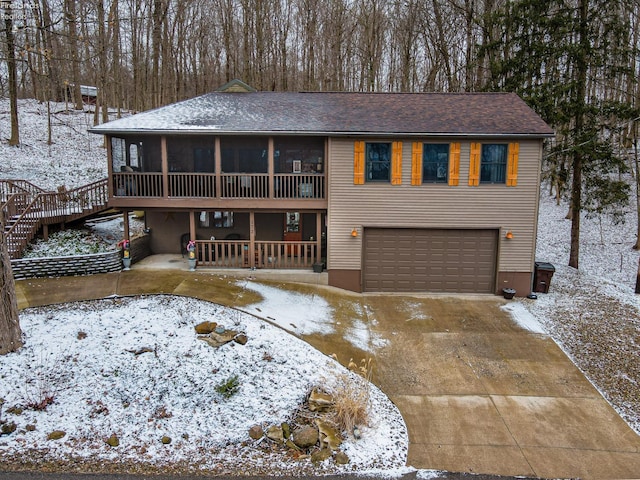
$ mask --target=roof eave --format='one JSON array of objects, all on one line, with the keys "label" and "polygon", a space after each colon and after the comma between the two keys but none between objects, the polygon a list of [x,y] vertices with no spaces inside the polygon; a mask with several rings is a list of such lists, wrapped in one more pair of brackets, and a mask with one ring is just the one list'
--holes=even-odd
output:
[{"label": "roof eave", "polygon": [[518,132],[485,133],[469,132],[393,132],[371,131],[328,131],[260,130],[249,131],[210,129],[181,129],[177,130],[167,129],[132,129],[112,130],[91,128],[87,130],[94,134],[113,135],[121,134],[126,135],[136,134],[155,135],[226,135],[259,136],[275,136],[284,135],[307,136],[354,137],[430,137],[491,138],[501,137],[510,138],[516,137],[521,138],[551,138],[555,136],[555,132],[530,132],[526,133]]}]

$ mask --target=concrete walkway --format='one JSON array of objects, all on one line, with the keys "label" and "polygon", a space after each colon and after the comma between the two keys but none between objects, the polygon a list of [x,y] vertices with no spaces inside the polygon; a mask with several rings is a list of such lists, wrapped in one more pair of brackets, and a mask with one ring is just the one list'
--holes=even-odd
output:
[{"label": "concrete walkway", "polygon": [[[326,354],[336,354],[341,362],[372,358],[374,363],[374,381],[398,406],[408,426],[410,442],[408,464],[417,468],[500,475],[554,478],[640,478],[640,438],[618,415],[550,338],[520,329],[500,307],[506,301],[494,296],[461,297],[413,296],[356,294],[326,287],[326,275],[307,272],[240,271],[228,272],[201,269],[189,273],[186,261],[179,256],[156,256],[145,260],[126,272],[91,276],[24,280],[16,283],[20,308],[111,296],[160,293],[185,295],[240,308],[259,315],[250,305],[239,305],[235,277],[275,280],[280,287],[320,295],[333,307],[336,332],[326,336],[314,335],[304,339]],[[347,338],[359,329],[361,338],[368,339],[365,345],[354,346]]]}]

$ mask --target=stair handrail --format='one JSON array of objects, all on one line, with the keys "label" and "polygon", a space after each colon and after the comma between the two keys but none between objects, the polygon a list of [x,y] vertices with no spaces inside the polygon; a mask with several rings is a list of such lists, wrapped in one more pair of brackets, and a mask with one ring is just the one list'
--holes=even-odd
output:
[{"label": "stair handrail", "polygon": [[2,203],[3,218],[6,223],[7,220],[19,215],[22,209],[21,205],[27,204],[30,197],[28,193],[24,192],[22,193],[15,193],[10,196],[6,201]]},{"label": "stair handrail", "polygon": [[[40,215],[31,215],[34,210],[34,205],[40,204],[42,201],[41,195],[37,195],[24,210],[9,229],[4,232],[6,242],[11,258],[18,258],[26,245],[34,238],[42,223]],[[31,227],[19,243],[14,240],[14,236],[16,233],[25,223],[28,223]],[[27,218],[31,219],[35,219],[35,221],[27,222]]]},{"label": "stair handrail", "polygon": [[34,196],[38,194],[47,192],[48,191],[26,180],[18,179],[0,179],[0,198],[5,199],[15,193],[26,193]]},{"label": "stair handrail", "polygon": [[[12,258],[16,257],[16,252],[20,252],[35,236],[40,227],[44,224],[58,223],[77,219],[105,208],[108,200],[108,179],[104,179],[69,190],[61,189],[57,192],[42,191],[33,198],[16,219],[14,215],[6,216],[9,211],[7,205],[3,203],[3,210],[7,209],[5,213],[5,221],[9,218],[13,218],[14,224],[4,232],[7,243],[13,253]],[[31,226],[29,232],[25,234],[26,238],[21,238],[22,242],[15,242],[13,237],[17,230],[27,223]]]}]

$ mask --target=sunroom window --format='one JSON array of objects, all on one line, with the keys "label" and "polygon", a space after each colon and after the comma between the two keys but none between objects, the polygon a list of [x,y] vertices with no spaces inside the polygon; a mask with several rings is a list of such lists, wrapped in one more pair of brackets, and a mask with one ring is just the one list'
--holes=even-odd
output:
[{"label": "sunroom window", "polygon": [[491,183],[505,183],[506,179],[506,171],[508,152],[508,144],[483,144],[481,154],[480,183],[490,184]]},{"label": "sunroom window", "polygon": [[268,139],[259,137],[221,137],[221,153],[222,171],[228,173],[267,173],[268,169]]}]

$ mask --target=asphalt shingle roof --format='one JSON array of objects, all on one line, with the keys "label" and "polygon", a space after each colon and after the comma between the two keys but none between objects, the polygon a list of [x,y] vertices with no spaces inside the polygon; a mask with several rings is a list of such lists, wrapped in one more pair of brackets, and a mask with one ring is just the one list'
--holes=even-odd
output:
[{"label": "asphalt shingle roof", "polygon": [[229,133],[273,134],[284,133],[350,135],[397,134],[418,135],[505,135],[543,137],[553,136],[553,130],[515,94],[509,93],[339,93],[315,92],[303,93],[279,92],[228,93],[214,92],[93,127],[89,130],[95,133]]}]

